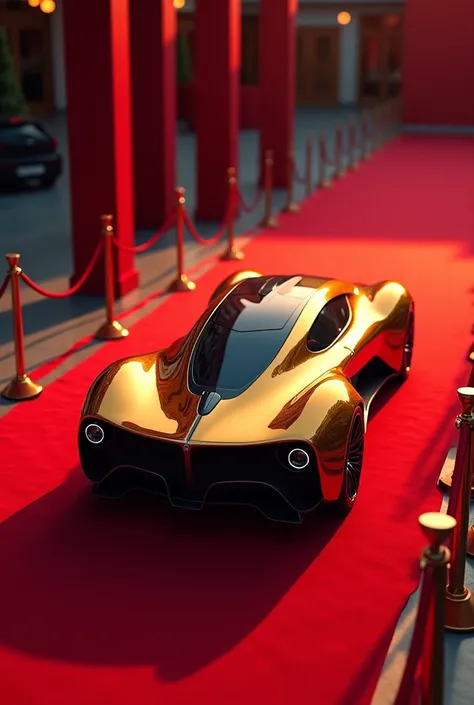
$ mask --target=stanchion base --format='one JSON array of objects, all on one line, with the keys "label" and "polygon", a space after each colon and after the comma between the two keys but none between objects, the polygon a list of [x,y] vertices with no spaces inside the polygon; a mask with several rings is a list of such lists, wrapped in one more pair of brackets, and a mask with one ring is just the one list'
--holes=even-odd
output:
[{"label": "stanchion base", "polygon": [[244,253],[234,246],[227,248],[227,250],[221,255],[220,259],[225,261],[234,260],[239,260],[237,261],[243,260],[245,256]]},{"label": "stanchion base", "polygon": [[352,163],[348,168],[349,171],[355,171],[359,169],[359,163],[360,162],[356,161]]},{"label": "stanchion base", "polygon": [[170,286],[170,291],[177,292],[181,292],[194,291],[196,288],[196,284],[192,281],[188,279],[187,275],[183,274],[176,279]]},{"label": "stanchion base", "polygon": [[104,323],[98,330],[95,335],[95,339],[106,340],[117,340],[125,338],[129,335],[129,331],[125,328],[117,321],[114,321],[110,323]]},{"label": "stanchion base", "polygon": [[38,396],[43,391],[43,387],[33,381],[25,374],[23,377],[16,377],[5,387],[1,393],[2,397],[11,401],[19,401],[32,399]]},{"label": "stanchion base", "polygon": [[472,362],[474,362],[474,349],[470,351],[468,355],[468,360]]},{"label": "stanchion base", "polygon": [[445,602],[445,628],[450,631],[461,632],[469,632],[474,631],[474,598],[471,592],[467,589],[463,597],[452,596],[447,590]]},{"label": "stanchion base", "polygon": [[368,152],[364,154],[362,158],[363,161],[370,161],[372,157],[372,154]]},{"label": "stanchion base", "polygon": [[333,187],[333,184],[331,180],[327,179],[325,179],[318,184],[318,188],[321,189],[329,189]]},{"label": "stanchion base", "polygon": [[341,179],[346,177],[346,170],[339,170],[334,174],[334,178]]},{"label": "stanchion base", "polygon": [[294,202],[290,202],[289,204],[285,205],[282,212],[287,213],[291,213],[295,214],[299,212],[300,208],[298,204]]},{"label": "stanchion base", "polygon": [[275,229],[277,228],[279,224],[277,219],[273,216],[264,219],[259,223],[259,227],[262,229]]},{"label": "stanchion base", "polygon": [[471,526],[468,531],[467,542],[467,548],[466,552],[469,557],[474,558],[474,527]]}]

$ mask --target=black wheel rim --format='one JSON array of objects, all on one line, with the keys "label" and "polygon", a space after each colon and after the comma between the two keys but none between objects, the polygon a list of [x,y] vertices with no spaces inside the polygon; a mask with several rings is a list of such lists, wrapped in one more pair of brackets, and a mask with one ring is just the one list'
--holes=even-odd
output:
[{"label": "black wheel rim", "polygon": [[404,347],[403,368],[407,371],[411,366],[412,356],[413,352],[414,336],[414,317],[412,312],[410,315],[407,329]]},{"label": "black wheel rim", "polygon": [[346,464],[346,468],[347,488],[348,498],[352,503],[355,499],[359,488],[363,457],[364,435],[363,421],[360,413],[354,419],[351,434]]}]

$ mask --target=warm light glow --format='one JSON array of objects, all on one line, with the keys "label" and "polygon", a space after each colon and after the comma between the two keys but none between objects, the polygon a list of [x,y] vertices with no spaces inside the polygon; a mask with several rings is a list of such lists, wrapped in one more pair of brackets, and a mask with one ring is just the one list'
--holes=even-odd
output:
[{"label": "warm light glow", "polygon": [[40,8],[42,12],[46,14],[50,14],[54,12],[56,8],[56,2],[53,0],[41,0],[40,3]]},{"label": "warm light glow", "polygon": [[389,15],[384,18],[385,25],[392,28],[399,26],[400,22],[400,17],[396,15]]},{"label": "warm light glow", "polygon": [[348,25],[351,21],[352,18],[349,12],[345,11],[343,11],[337,14],[337,22],[341,25]]},{"label": "warm light glow", "polygon": [[175,8],[176,9],[178,10],[184,8],[186,1],[187,0],[173,0],[173,4]]},{"label": "warm light glow", "polygon": [[28,5],[33,8],[35,8],[39,7],[40,3],[41,0],[28,0]]}]

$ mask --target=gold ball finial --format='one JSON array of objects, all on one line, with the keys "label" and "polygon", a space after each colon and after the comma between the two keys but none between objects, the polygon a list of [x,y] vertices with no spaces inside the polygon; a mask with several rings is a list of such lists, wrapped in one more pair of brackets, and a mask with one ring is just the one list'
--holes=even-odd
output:
[{"label": "gold ball finial", "polygon": [[418,520],[423,534],[430,544],[433,545],[440,546],[450,534],[456,525],[456,520],[452,517],[450,515],[439,512],[430,512],[420,515]]},{"label": "gold ball finial", "polygon": [[474,407],[474,387],[462,387],[457,390],[458,397],[460,401],[462,408],[462,416],[466,418],[466,417],[470,417],[473,415]]}]

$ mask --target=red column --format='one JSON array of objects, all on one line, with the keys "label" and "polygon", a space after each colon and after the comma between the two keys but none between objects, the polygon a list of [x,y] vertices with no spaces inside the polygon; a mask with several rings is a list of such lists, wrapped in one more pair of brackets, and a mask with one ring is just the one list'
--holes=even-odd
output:
[{"label": "red column", "polygon": [[288,152],[294,137],[295,87],[295,21],[299,0],[261,0],[260,5],[259,34],[259,90],[260,112],[260,155],[262,165],[266,150],[273,150],[274,162],[273,183],[276,188],[286,188],[288,184]]},{"label": "red column", "polygon": [[134,167],[135,221],[137,228],[158,228],[174,208],[175,202],[174,190],[176,186],[176,122],[177,118],[176,71],[176,11],[171,0],[134,0],[130,4],[133,140]]},{"label": "red column", "polygon": [[403,61],[403,119],[406,124],[417,124],[474,126],[474,101],[472,72],[474,67],[474,2],[470,0],[451,0],[447,2],[433,2],[429,0],[407,0],[404,12]]},{"label": "red column", "polygon": [[201,220],[220,220],[224,216],[227,204],[227,169],[238,164],[240,68],[241,0],[196,0],[195,25],[194,106],[196,141],[196,172],[197,202],[196,217]]},{"label": "red column", "polygon": [[[129,58],[129,0],[95,0],[93,7],[87,2],[64,2],[63,12],[66,79],[67,83],[69,155],[74,272],[72,282],[80,277],[91,257],[100,238],[100,214],[113,213],[117,237],[126,245],[134,245],[134,209],[132,177],[131,116]],[[138,286],[138,273],[134,266],[133,255],[116,250],[115,263],[118,296],[122,296]],[[80,293],[101,294],[104,290],[103,264],[99,264]]]}]

